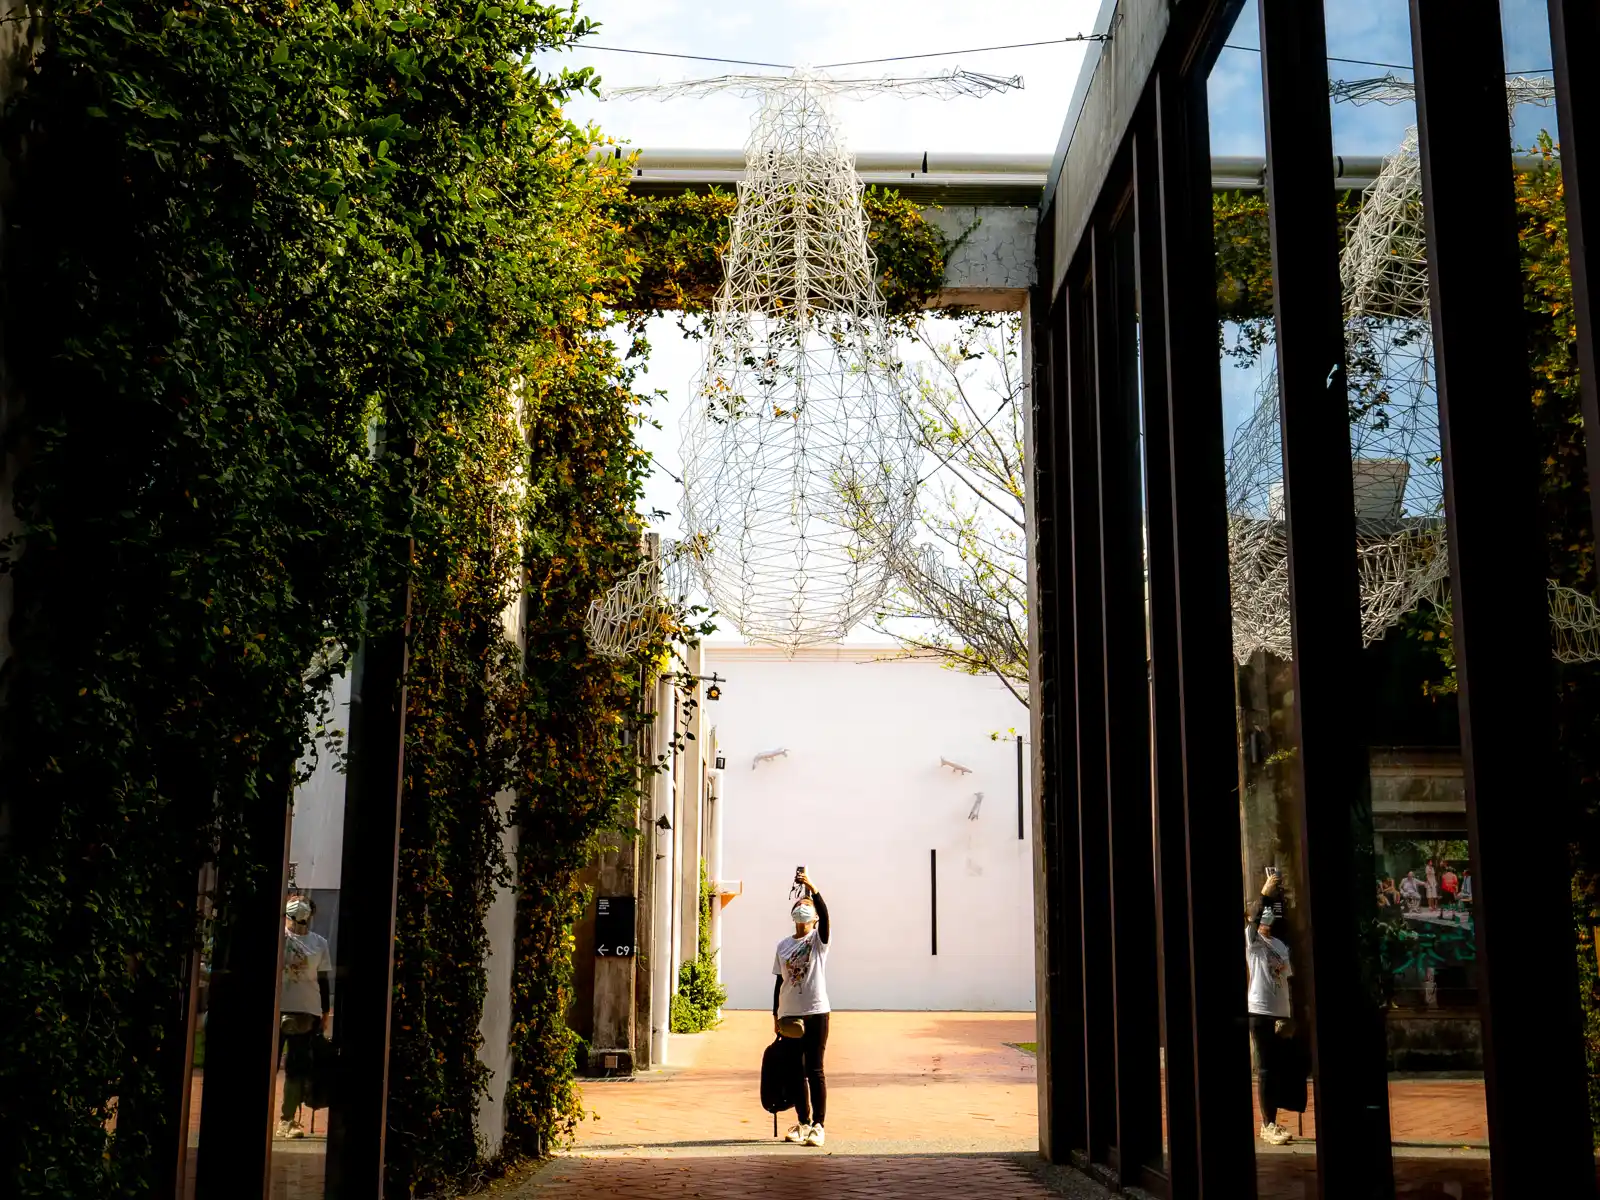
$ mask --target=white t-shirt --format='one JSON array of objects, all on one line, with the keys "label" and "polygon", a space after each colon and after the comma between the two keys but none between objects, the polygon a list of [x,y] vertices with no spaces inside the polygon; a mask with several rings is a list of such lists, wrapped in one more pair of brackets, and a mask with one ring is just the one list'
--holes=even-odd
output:
[{"label": "white t-shirt", "polygon": [[305,1013],[320,1015],[322,1006],[317,977],[319,972],[332,970],[327,940],[315,932],[300,934],[286,931],[284,945],[284,962],[280,1009],[284,1013]]},{"label": "white t-shirt", "polygon": [[1276,938],[1262,938],[1254,927],[1246,927],[1246,951],[1249,976],[1248,989],[1248,1012],[1285,1019],[1292,1015],[1288,980],[1293,974],[1287,944]]},{"label": "white t-shirt", "polygon": [[825,968],[829,946],[821,940],[818,930],[814,930],[801,938],[785,937],[777,945],[772,972],[781,979],[778,1014],[782,1017],[815,1015],[830,1012],[825,976]]}]

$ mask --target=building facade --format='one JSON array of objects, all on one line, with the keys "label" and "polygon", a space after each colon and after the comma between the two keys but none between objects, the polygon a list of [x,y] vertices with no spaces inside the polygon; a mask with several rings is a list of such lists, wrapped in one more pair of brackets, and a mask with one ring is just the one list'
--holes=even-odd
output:
[{"label": "building facade", "polygon": [[900,657],[894,646],[822,646],[788,653],[767,647],[711,645],[705,651],[706,668],[726,681],[716,715],[718,751],[728,764],[719,780],[724,870],[742,881],[742,894],[723,911],[719,965],[731,1008],[764,1009],[772,1004],[772,947],[788,930],[789,891],[796,866],[806,865],[824,891],[835,930],[829,968],[829,997],[835,1009],[1032,1011],[1034,1000],[1032,925],[1032,847],[1017,737],[1027,712],[997,680],[947,670],[931,657]]}]

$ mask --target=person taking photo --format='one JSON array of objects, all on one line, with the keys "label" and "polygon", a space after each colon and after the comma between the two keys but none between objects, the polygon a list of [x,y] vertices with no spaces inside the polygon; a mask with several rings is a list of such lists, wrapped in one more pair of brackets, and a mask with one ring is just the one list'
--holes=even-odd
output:
[{"label": "person taking photo", "polygon": [[773,963],[775,979],[773,1005],[774,1031],[787,1036],[794,1056],[792,1066],[796,1083],[796,1124],[784,1137],[789,1142],[819,1147],[823,1145],[827,1098],[824,1062],[829,1030],[830,1008],[826,984],[826,967],[831,929],[827,905],[803,867],[796,872],[795,881],[801,892],[790,908],[795,931],[778,942]]}]

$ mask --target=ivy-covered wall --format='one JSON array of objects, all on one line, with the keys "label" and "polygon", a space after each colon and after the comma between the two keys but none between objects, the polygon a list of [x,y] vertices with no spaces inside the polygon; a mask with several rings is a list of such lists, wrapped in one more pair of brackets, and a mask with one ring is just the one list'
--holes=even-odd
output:
[{"label": "ivy-covered wall", "polygon": [[[569,9],[513,0],[496,7],[442,0],[304,0],[294,5],[109,0],[93,6],[45,6],[41,52],[3,120],[14,195],[7,209],[7,278],[8,365],[27,404],[10,431],[24,538],[5,547],[18,604],[0,733],[6,840],[0,860],[0,1192],[73,1198],[151,1194],[167,1165],[182,1056],[177,1000],[196,925],[194,880],[202,861],[221,863],[224,891],[259,870],[243,830],[253,807],[284,805],[330,659],[400,615],[375,604],[405,574],[415,587],[390,1143],[396,1189],[430,1192],[481,1167],[471,1116],[484,1078],[475,1056],[483,987],[481,916],[496,877],[516,869],[533,897],[519,968],[541,971],[540,943],[561,939],[569,865],[634,784],[619,732],[636,702],[629,675],[588,656],[579,625],[588,601],[637,555],[631,372],[605,335],[608,308],[630,285],[613,210],[623,194],[616,168],[589,162],[590,135],[563,122],[557,105],[587,78],[528,72],[525,54],[582,32]],[[559,972],[546,971],[518,1008],[516,1132],[546,1131],[570,1102],[570,1059],[551,1023]],[[532,856],[501,864],[494,794],[515,786]],[[528,670],[500,631],[505,602],[528,589]],[[370,456],[375,425],[395,453]]]}]

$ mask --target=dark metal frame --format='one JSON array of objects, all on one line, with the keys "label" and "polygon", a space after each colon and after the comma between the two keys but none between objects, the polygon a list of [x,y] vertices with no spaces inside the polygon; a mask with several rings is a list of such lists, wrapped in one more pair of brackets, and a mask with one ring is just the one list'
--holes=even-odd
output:
[{"label": "dark metal frame", "polygon": [[[1113,78],[1083,111],[1126,127],[1088,129],[1082,156],[1064,150],[1072,182],[1047,193],[1028,328],[1033,379],[1030,450],[1038,940],[1041,1147],[1047,1157],[1175,1197],[1254,1197],[1256,1187],[1241,939],[1238,776],[1206,95],[1208,72],[1242,5],[1235,0],[1128,1],[1098,68]],[[1498,5],[1492,0],[1412,0],[1418,85],[1469,810],[1473,838],[1493,1184],[1497,1196],[1550,1180],[1565,1195],[1595,1195],[1570,931],[1559,918],[1533,926],[1510,897],[1527,862],[1565,862],[1564,831],[1555,819],[1527,820],[1513,805],[1535,785],[1528,763],[1548,764],[1549,724],[1528,720],[1529,698],[1551,693],[1534,464],[1507,471],[1529,430],[1508,427],[1507,401],[1528,394],[1520,306],[1509,158],[1485,205],[1484,154],[1504,120]],[[1309,1023],[1316,1070],[1319,1197],[1391,1197],[1394,1189],[1381,1013],[1365,986],[1361,923],[1371,899],[1369,766],[1360,687],[1348,665],[1361,648],[1323,5],[1259,0],[1295,650],[1296,792],[1289,816],[1300,824],[1298,987],[1313,989]],[[1600,421],[1585,199],[1600,196],[1585,155],[1600,123],[1600,80],[1573,79],[1572,65],[1600,56],[1600,19],[1591,0],[1550,0],[1589,453],[1600,475]],[[1127,566],[1142,518],[1148,540],[1148,664],[1127,649],[1143,640]],[[1144,504],[1129,503],[1128,421],[1142,403]],[[1127,894],[1137,864],[1148,872],[1154,840],[1154,906]],[[1129,400],[1126,367],[1135,326],[1144,393]],[[1138,982],[1129,943],[1153,948],[1155,971]],[[1160,1129],[1163,1098],[1168,1136],[1163,1169],[1145,1136]],[[1160,1083],[1145,1058],[1158,1030],[1167,1063]]]},{"label": "dark metal frame", "polygon": [[[1568,837],[1558,812],[1530,821],[1523,797],[1559,794],[1560,778],[1554,768],[1554,676],[1550,657],[1548,601],[1523,311],[1517,215],[1511,173],[1474,171],[1465,157],[1482,152],[1482,131],[1503,129],[1505,67],[1498,0],[1411,0],[1419,140],[1430,266],[1430,297],[1435,344],[1469,831],[1476,864],[1475,913],[1494,1192],[1513,1196],[1533,1179],[1559,1195],[1594,1195],[1595,1175],[1580,1036],[1573,931],[1567,919],[1531,920],[1519,900],[1520,879],[1529,862],[1567,863]],[[1534,970],[1544,979],[1538,994],[1525,985]]]}]

